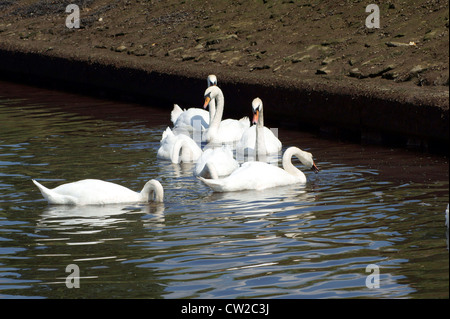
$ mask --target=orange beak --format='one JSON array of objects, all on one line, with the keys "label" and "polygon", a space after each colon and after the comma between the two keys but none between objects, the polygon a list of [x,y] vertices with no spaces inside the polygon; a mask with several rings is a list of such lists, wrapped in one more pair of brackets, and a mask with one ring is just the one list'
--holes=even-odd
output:
[{"label": "orange beak", "polygon": [[253,124],[257,124],[259,116],[259,110],[255,110],[257,111],[253,113],[252,125]]},{"label": "orange beak", "polygon": [[208,105],[211,99],[208,95],[205,99],[205,101],[203,107],[205,110]]}]

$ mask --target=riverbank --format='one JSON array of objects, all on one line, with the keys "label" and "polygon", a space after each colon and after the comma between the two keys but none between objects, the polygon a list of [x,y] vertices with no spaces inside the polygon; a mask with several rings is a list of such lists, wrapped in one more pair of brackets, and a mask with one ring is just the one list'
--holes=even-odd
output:
[{"label": "riverbank", "polygon": [[216,73],[226,98],[225,117],[250,115],[250,101],[257,96],[263,99],[267,124],[272,127],[289,127],[313,131],[363,142],[415,147],[431,151],[447,150],[449,145],[449,65],[448,4],[437,1],[420,1],[409,7],[396,0],[380,6],[381,29],[369,29],[365,25],[367,3],[337,3],[330,1],[223,1],[219,2],[197,1],[114,1],[92,0],[80,1],[80,29],[67,29],[65,8],[69,1],[36,1],[26,0],[19,3],[12,1],[0,1],[0,69],[3,78],[124,99],[166,108],[169,115],[173,102],[185,107],[198,106],[202,103],[207,74]]}]

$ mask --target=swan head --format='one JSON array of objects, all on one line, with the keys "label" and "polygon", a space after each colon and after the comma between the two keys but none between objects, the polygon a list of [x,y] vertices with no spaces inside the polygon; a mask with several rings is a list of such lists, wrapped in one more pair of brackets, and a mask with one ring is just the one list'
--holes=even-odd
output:
[{"label": "swan head", "polygon": [[260,114],[262,110],[262,100],[259,98],[255,98],[252,102],[252,107],[253,115],[252,124],[257,124],[260,117]]},{"label": "swan head", "polygon": [[209,75],[208,74],[207,81],[207,85],[208,87],[217,85],[217,77],[213,74]]},{"label": "swan head", "polygon": [[315,173],[317,174],[319,171],[319,170],[315,163],[313,159],[313,155],[311,153],[304,151],[302,151],[304,156],[298,157],[302,163],[304,165],[309,168]]},{"label": "swan head", "polygon": [[288,161],[289,157],[290,159],[292,155],[294,155],[299,159],[302,164],[309,168],[316,173],[320,172],[319,171],[319,170],[315,163],[313,159],[313,155],[309,152],[305,151],[302,150],[297,147],[289,147],[285,152],[283,156],[283,163]]},{"label": "swan head", "polygon": [[206,108],[209,104],[211,100],[216,99],[216,98],[221,92],[220,88],[218,86],[214,85],[212,85],[205,90],[204,97],[205,101],[204,102],[203,108],[207,109]]}]

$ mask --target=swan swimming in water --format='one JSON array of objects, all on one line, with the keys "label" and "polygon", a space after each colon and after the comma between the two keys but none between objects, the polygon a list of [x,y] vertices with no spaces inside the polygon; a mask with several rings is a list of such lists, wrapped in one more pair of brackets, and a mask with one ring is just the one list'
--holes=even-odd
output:
[{"label": "swan swimming in water", "polygon": [[244,131],[250,126],[250,122],[247,116],[239,120],[230,119],[222,120],[224,108],[224,96],[222,90],[217,86],[210,86],[205,91],[204,95],[205,99],[204,108],[208,106],[211,107],[211,103],[216,106],[215,114],[213,116],[210,111],[210,120],[209,128],[206,130],[205,137],[206,142],[214,144],[231,143],[236,142],[240,140]]},{"label": "swan swimming in water", "polygon": [[317,173],[319,170],[313,161],[312,154],[295,147],[290,147],[285,152],[283,156],[283,168],[278,167],[264,162],[253,161],[244,163],[230,175],[222,179],[206,179],[202,177],[197,177],[203,182],[212,189],[217,192],[226,192],[246,190],[260,190],[268,188],[293,184],[306,184],[306,175],[292,164],[292,156],[296,156],[303,164]]},{"label": "swan swimming in water", "polygon": [[[200,124],[200,128],[202,131],[208,128],[209,126],[211,116],[213,117],[215,113],[216,108],[214,102],[213,102],[208,111],[200,108],[191,108],[184,110],[176,104],[171,112],[171,122],[173,123],[175,132],[176,131],[187,135],[191,135],[194,130],[196,125],[195,120]],[[213,86],[217,86],[217,77],[212,74],[207,76],[207,87]]]},{"label": "swan swimming in water", "polygon": [[233,157],[233,152],[229,147],[225,146],[214,148],[209,148],[203,151],[203,153],[198,160],[194,169],[194,176],[201,176],[205,178],[209,178],[216,179],[220,177],[228,176],[230,174],[239,167],[238,163]]},{"label": "swan swimming in water", "polygon": [[173,163],[177,164],[181,162],[195,162],[202,154],[202,150],[193,139],[188,136],[184,134],[174,134],[168,126],[163,133],[162,138],[160,142],[160,147],[157,152],[157,158],[169,160]]},{"label": "swan swimming in water", "polygon": [[236,148],[238,152],[247,153],[250,158],[252,154],[255,160],[261,161],[265,161],[266,155],[272,154],[276,154],[282,150],[282,144],[281,142],[270,129],[264,126],[263,103],[260,98],[255,98],[252,102],[252,109],[253,115],[252,124],[256,124],[248,128],[243,134],[240,140],[237,144]]},{"label": "swan swimming in water", "polygon": [[33,183],[38,187],[42,194],[49,204],[74,205],[97,205],[125,203],[148,202],[152,200],[156,202],[163,202],[164,191],[160,182],[154,179],[148,181],[144,186],[141,192],[135,192],[123,186],[110,182],[94,179],[87,179],[61,185],[53,189],[49,189],[39,183],[33,179]]}]

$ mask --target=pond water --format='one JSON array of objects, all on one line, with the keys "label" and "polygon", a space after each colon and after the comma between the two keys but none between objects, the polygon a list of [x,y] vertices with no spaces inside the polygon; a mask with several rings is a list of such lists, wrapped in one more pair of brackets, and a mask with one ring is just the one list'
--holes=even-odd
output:
[{"label": "pond water", "polygon": [[[305,171],[308,181],[305,186],[295,185],[266,190],[229,193],[214,193],[192,175],[193,164],[176,165],[155,158],[162,132],[170,123],[170,110],[99,99],[4,82],[0,82],[0,298],[335,298],[449,298],[449,263],[448,234],[444,215],[449,201],[448,157],[384,147],[350,144],[336,140],[322,139],[312,134],[279,128],[279,136],[284,148],[294,145],[313,153],[319,173]],[[74,207],[48,205],[32,182],[32,178],[51,188],[81,179],[94,178],[115,182],[138,192],[151,177],[160,180],[165,189],[165,204],[138,204]],[[67,265],[75,265],[79,272],[78,288],[69,288],[66,281],[72,272]]]}]

